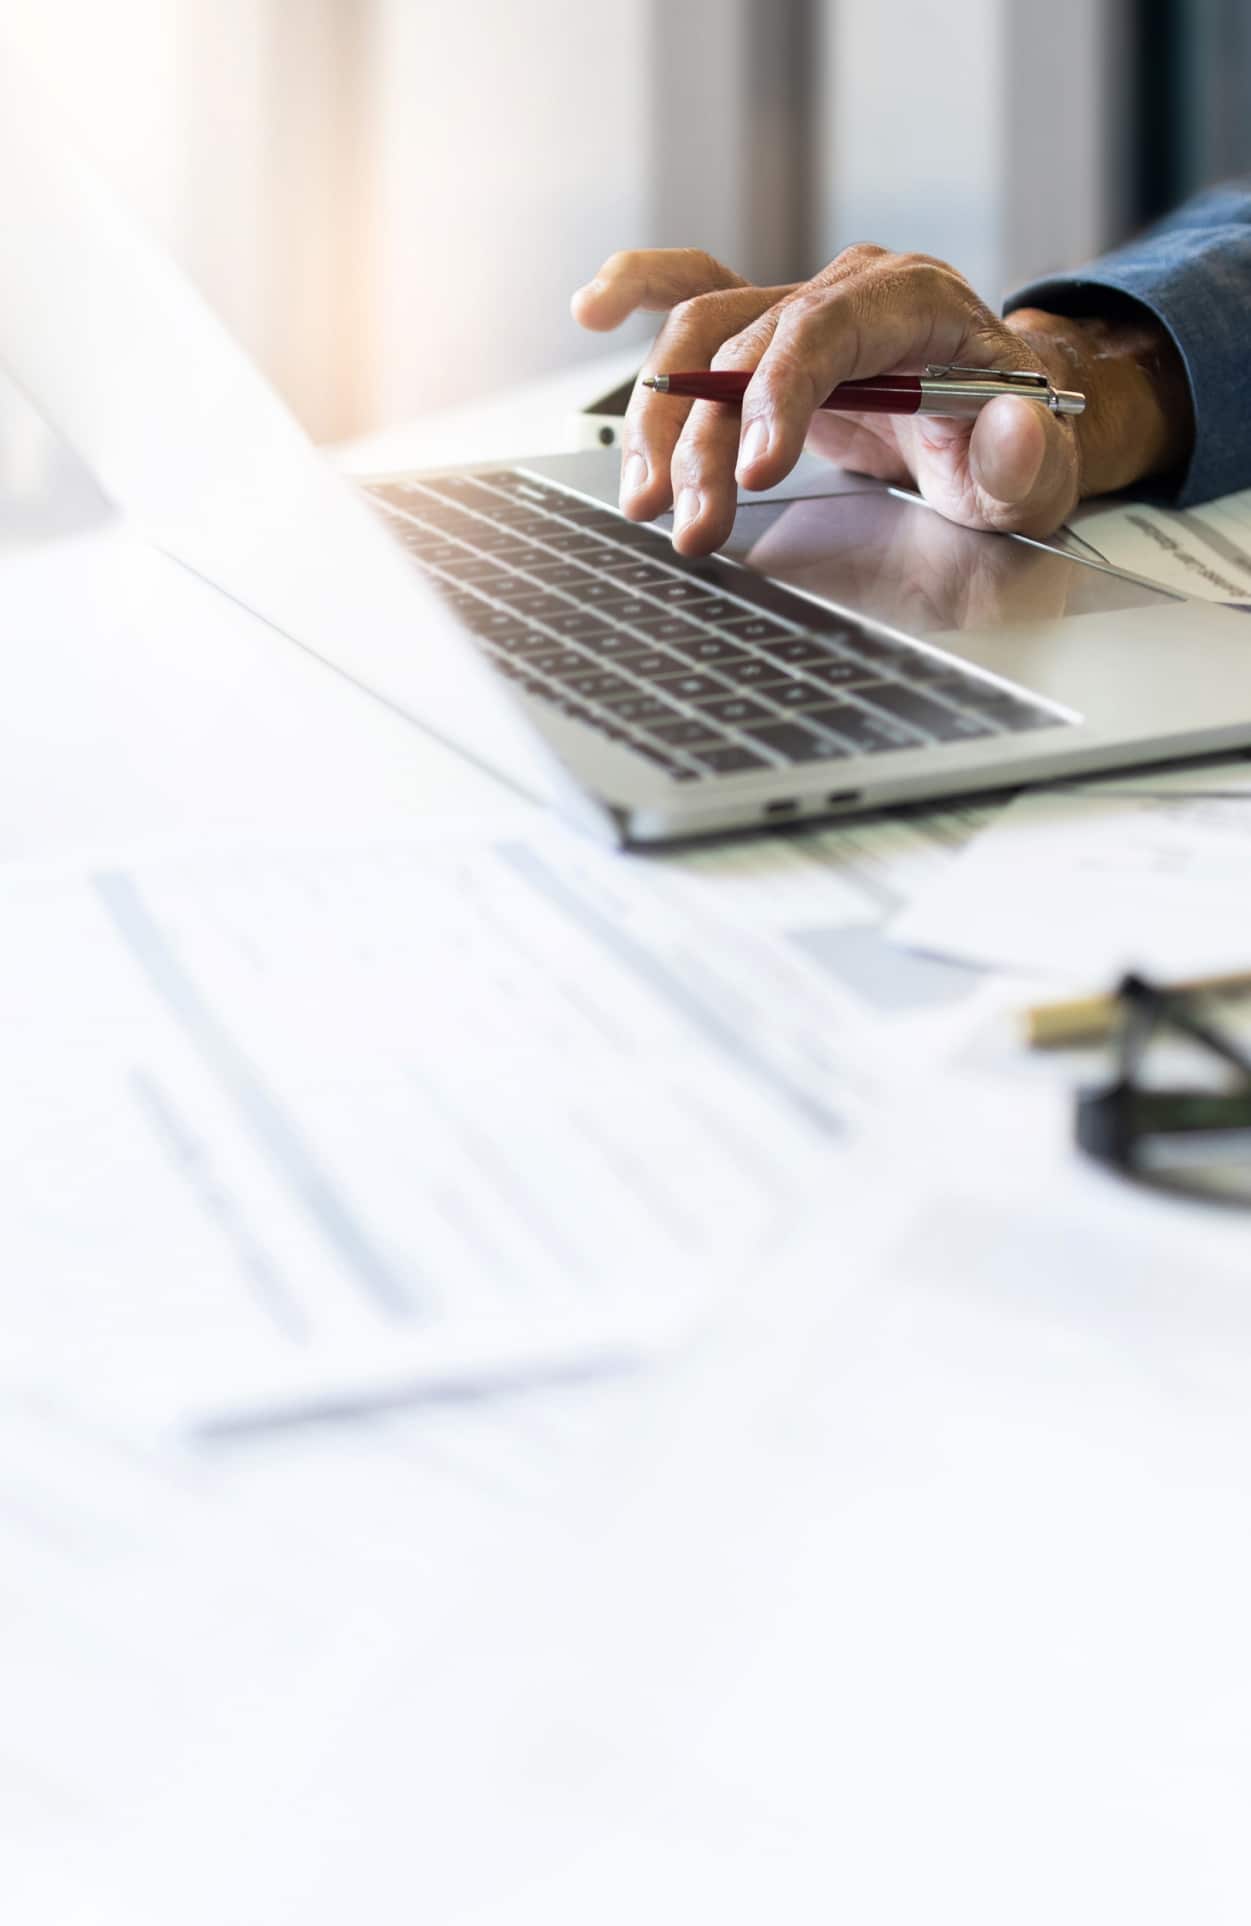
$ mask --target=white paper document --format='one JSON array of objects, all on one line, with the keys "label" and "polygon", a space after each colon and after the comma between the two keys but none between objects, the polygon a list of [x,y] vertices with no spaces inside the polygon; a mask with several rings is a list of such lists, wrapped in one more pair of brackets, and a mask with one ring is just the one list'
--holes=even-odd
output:
[{"label": "white paper document", "polygon": [[907,946],[978,962],[1100,981],[1132,967],[1171,978],[1251,966],[1251,903],[1246,886],[1251,857],[1251,795],[1246,790],[1245,763],[1224,778],[1230,789],[1195,788],[1131,791],[1128,779],[1108,792],[1044,793],[1018,797],[936,884],[925,890],[890,928],[893,939]]},{"label": "white paper document", "polygon": [[26,876],[4,889],[0,997],[13,1014],[0,1109],[6,1367],[23,1381],[52,1375],[138,1417],[208,1424],[396,1396],[446,1381],[464,1385],[630,1357],[672,1333],[708,1288],[723,1289],[762,1266],[805,1195],[820,1194],[864,1090],[832,996],[801,961],[662,902],[629,865],[556,830],[544,838],[359,848],[211,851],[73,877]]},{"label": "white paper document", "polygon": [[1251,604],[1251,489],[1183,510],[1169,510],[1141,501],[1082,509],[1073,517],[1073,529],[1107,562],[1130,573],[1147,577],[1178,593],[1213,601]]}]

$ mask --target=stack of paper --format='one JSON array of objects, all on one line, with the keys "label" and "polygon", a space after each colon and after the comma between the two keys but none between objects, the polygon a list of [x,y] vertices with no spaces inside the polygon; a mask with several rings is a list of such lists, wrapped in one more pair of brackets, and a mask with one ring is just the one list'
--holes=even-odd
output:
[{"label": "stack of paper", "polygon": [[1129,968],[1181,977],[1246,967],[1251,960],[1251,914],[1247,909],[1246,878],[1251,852],[1251,766],[1245,760],[1201,770],[1121,779],[1083,791],[1043,792],[1020,797],[892,924],[891,935],[900,944],[980,963],[1087,978],[1095,985]]},{"label": "stack of paper", "polygon": [[522,1374],[618,1361],[673,1335],[709,1287],[723,1290],[762,1265],[847,1137],[870,1084],[836,997],[798,957],[675,905],[636,869],[557,828],[543,837],[454,838],[371,847],[236,849],[8,882],[0,997],[24,1016],[8,1055],[0,1143],[5,1169],[5,1368],[22,1381],[52,1372],[98,1403],[182,1423],[223,1424],[294,1410],[339,1409],[448,1381],[466,1388]]}]

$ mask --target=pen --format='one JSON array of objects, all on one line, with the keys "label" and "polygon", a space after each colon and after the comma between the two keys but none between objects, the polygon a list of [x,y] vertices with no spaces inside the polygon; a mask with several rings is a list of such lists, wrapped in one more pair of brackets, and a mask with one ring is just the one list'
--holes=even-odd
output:
[{"label": "pen", "polygon": [[[1121,1006],[1117,997],[1112,995],[1093,996],[1037,1005],[1022,1012],[1026,1041],[1034,1048],[1047,1048],[1105,1041],[1112,1035],[1120,1018]],[[1171,993],[1190,996],[1205,995],[1234,998],[1251,994],[1251,970],[1178,981],[1168,986]]]},{"label": "pen", "polygon": [[[1044,372],[986,370],[944,364],[927,366],[920,374],[886,375],[840,383],[820,405],[823,410],[850,412],[959,417],[974,417],[987,402],[1002,395],[1018,395],[1046,406],[1055,415],[1073,416],[1085,409],[1085,395],[1077,391],[1058,390]],[[752,376],[747,372],[707,370],[643,376],[643,385],[659,393],[698,399],[740,403]]]}]

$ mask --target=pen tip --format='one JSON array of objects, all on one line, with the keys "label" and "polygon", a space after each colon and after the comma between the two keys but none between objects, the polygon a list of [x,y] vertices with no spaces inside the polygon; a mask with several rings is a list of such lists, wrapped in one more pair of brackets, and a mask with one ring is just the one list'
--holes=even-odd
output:
[{"label": "pen tip", "polygon": [[642,379],[642,385],[647,388],[654,389],[657,387],[657,378],[645,375]]}]

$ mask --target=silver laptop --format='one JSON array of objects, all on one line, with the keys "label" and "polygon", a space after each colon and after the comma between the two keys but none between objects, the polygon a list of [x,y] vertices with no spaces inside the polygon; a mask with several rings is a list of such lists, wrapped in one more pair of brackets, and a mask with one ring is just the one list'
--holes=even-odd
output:
[{"label": "silver laptop", "polygon": [[616,511],[617,456],[590,451],[505,466],[371,479],[363,485],[388,526],[494,670],[510,684],[530,722],[629,844],[652,844],[1199,754],[1251,743],[1251,619],[1238,612],[1179,599],[1059,545],[957,529],[909,494],[807,460],[782,497],[742,503],[731,540],[718,556],[692,561],[675,554],[665,525],[634,525]]},{"label": "silver laptop", "polygon": [[[78,161],[28,83],[0,69],[0,213],[6,221],[0,359],[132,525],[276,629],[446,740],[625,843],[655,843],[1237,747],[1251,742],[1251,623],[1243,612],[1175,599],[1053,549],[954,528],[910,498],[808,461],[775,497],[744,506],[724,554],[698,563],[677,558],[664,528],[631,525],[616,512],[617,458],[612,450],[370,483],[371,515],[328,469],[186,280],[153,250]],[[401,551],[448,606],[435,608]]]}]

